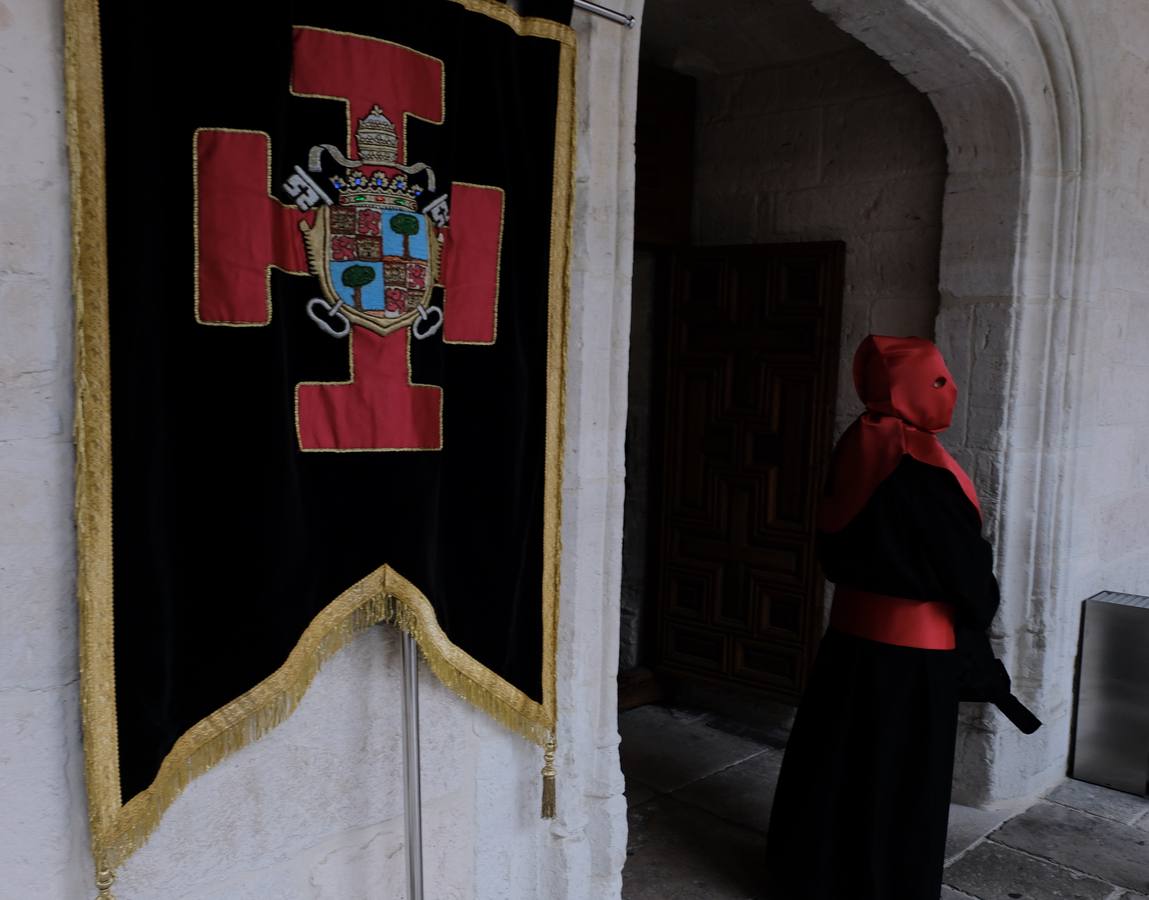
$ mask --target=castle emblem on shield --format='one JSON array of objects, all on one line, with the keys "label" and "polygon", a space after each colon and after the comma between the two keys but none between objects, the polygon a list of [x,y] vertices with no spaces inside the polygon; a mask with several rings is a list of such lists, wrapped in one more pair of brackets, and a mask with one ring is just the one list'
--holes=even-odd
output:
[{"label": "castle emblem on shield", "polygon": [[[421,162],[409,166],[398,163],[398,141],[394,125],[377,106],[357,124],[356,141],[361,159],[347,159],[334,145],[317,145],[311,150],[307,172],[300,166],[283,187],[303,212],[315,210],[314,221],[300,223],[311,270],[321,285],[323,297],[308,301],[308,314],[325,331],[335,337],[347,336],[353,323],[384,336],[410,326],[413,336],[423,340],[438,331],[443,321],[442,309],[430,303],[439,272],[443,228],[448,222],[446,194],[435,196],[435,172]],[[329,178],[330,188],[324,189],[318,180],[324,151],[345,171]]]}]

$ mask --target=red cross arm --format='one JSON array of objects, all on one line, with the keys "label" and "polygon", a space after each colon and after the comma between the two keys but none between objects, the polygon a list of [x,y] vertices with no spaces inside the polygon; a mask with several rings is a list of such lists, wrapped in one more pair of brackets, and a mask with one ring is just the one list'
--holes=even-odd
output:
[{"label": "red cross arm", "polygon": [[345,99],[349,108],[349,153],[358,155],[354,134],[357,122],[377,104],[396,127],[399,162],[406,162],[406,129],[404,117],[409,114],[435,124],[443,122],[443,64],[441,60],[382,40],[305,27],[295,27],[292,88],[296,94]]},{"label": "red cross arm", "polygon": [[197,319],[204,324],[267,325],[271,316],[269,268],[276,267],[291,273],[307,273],[307,260],[298,225],[301,217],[296,210],[283,206],[269,194],[269,140],[265,133],[204,129],[195,134],[196,182],[196,299]]},{"label": "red cross arm", "polygon": [[445,229],[445,238],[442,281],[446,294],[443,334],[446,342],[491,344],[495,341],[504,207],[504,192],[498,188],[456,183],[451,188],[450,228]]}]

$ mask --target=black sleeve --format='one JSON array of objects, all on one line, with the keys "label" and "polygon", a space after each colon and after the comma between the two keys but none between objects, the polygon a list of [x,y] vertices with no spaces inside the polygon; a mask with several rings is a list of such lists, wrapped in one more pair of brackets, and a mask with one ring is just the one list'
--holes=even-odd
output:
[{"label": "black sleeve", "polygon": [[1018,700],[1012,691],[1011,679],[1003,663],[995,657],[986,632],[959,625],[955,627],[956,637],[956,647],[959,669],[959,699],[963,701],[993,703],[1017,727],[1025,734],[1031,734],[1041,726],[1040,720]]},{"label": "black sleeve", "polygon": [[935,599],[943,599],[955,605],[957,625],[981,631],[987,629],[995,617],[1000,601],[999,586],[993,571],[993,552],[991,544],[982,536],[980,516],[951,471],[906,457],[899,469],[904,470],[901,488],[911,496],[904,497],[905,507],[915,526],[915,542],[925,557],[943,594]]},{"label": "black sleeve", "polygon": [[1003,663],[996,658],[987,632],[1000,604],[999,586],[993,571],[993,548],[981,534],[981,518],[950,471],[913,461],[910,470],[910,479],[921,492],[922,503],[912,505],[920,521],[923,537],[922,546],[941,582],[949,586],[947,599],[955,605],[955,633],[959,672],[960,700],[993,703],[1024,733],[1033,733],[1042,723],[1012,694],[1010,677]]},{"label": "black sleeve", "polygon": [[1011,692],[1011,681],[1005,666],[996,658],[986,630],[972,628],[967,625],[955,624],[956,649],[958,657],[960,700],[974,702],[992,702]]}]

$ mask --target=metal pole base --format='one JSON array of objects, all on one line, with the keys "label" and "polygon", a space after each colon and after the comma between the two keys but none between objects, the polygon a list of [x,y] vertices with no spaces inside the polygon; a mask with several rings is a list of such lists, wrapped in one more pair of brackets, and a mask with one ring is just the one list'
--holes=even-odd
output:
[{"label": "metal pole base", "polygon": [[415,640],[405,632],[401,632],[403,683],[403,720],[406,837],[407,850],[408,900],[424,900],[423,877],[419,726],[418,684],[418,650]]}]

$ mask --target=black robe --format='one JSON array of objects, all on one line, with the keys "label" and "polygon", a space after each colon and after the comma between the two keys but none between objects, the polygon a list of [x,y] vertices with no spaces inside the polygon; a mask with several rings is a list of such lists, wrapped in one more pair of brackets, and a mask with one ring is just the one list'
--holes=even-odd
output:
[{"label": "black robe", "polygon": [[943,867],[959,699],[1008,701],[1009,677],[993,655],[986,633],[999,604],[998,584],[992,570],[992,547],[981,535],[980,516],[950,472],[905,455],[893,473],[879,485],[861,512],[842,531],[817,534],[818,557],[828,580],[883,594],[952,602],[959,647],[954,651],[907,648],[859,638],[830,627],[824,636],[788,742],[773,805],[767,849],[772,900],[938,900]]}]

